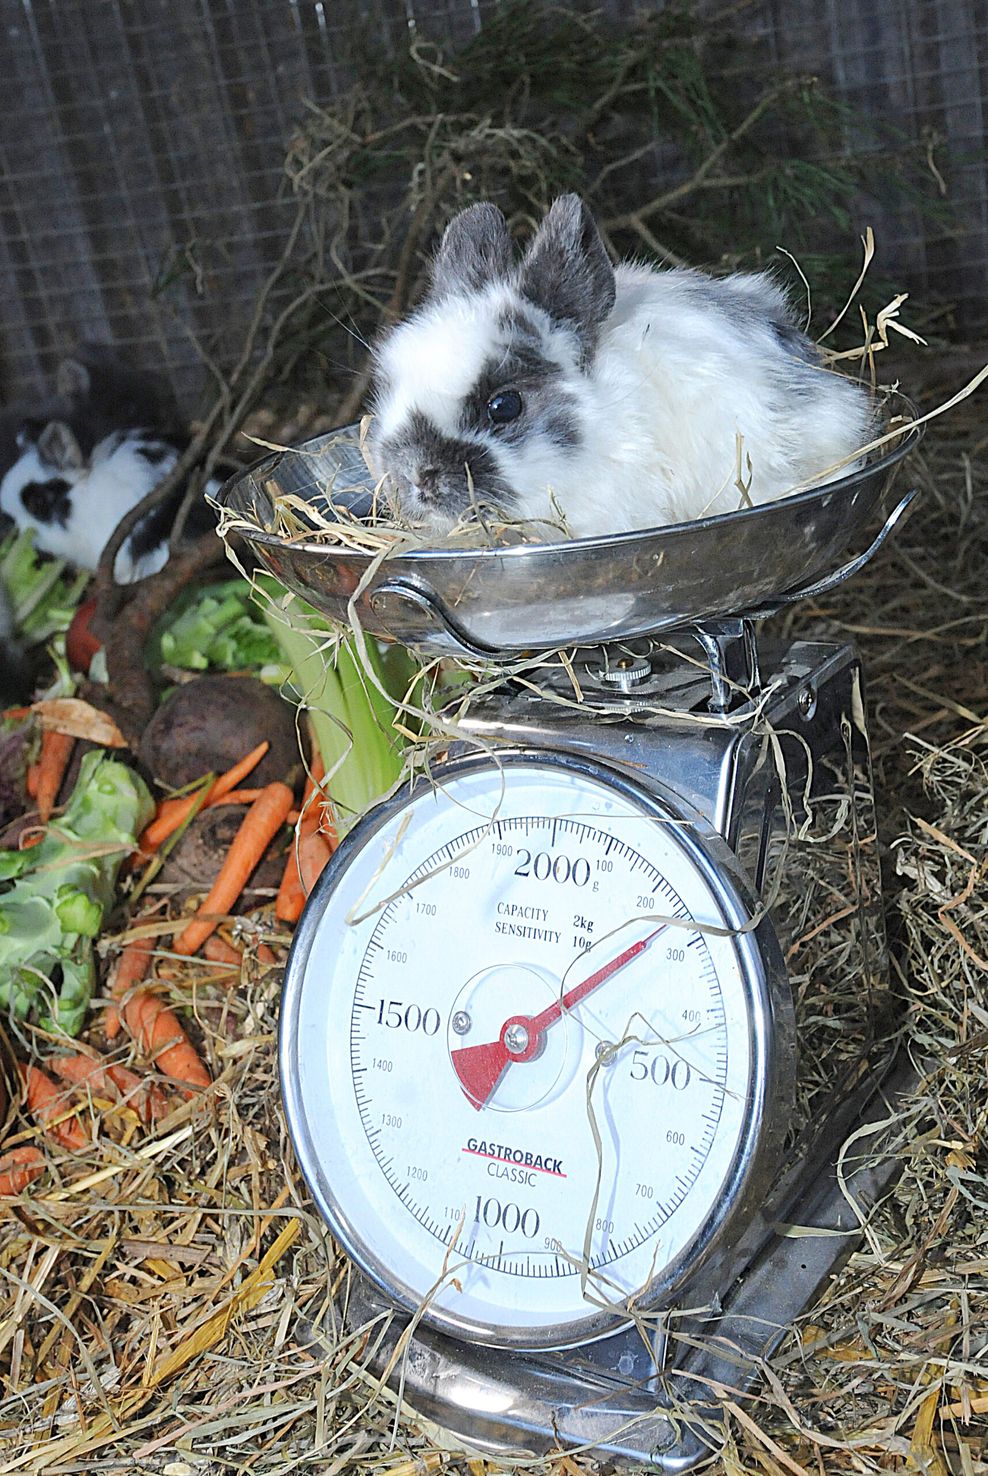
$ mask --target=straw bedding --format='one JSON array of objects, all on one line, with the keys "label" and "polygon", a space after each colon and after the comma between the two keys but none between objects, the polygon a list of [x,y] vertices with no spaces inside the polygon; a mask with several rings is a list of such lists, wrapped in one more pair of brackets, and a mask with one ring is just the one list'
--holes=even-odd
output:
[{"label": "straw bedding", "polygon": [[[282,963],[289,938],[261,913],[242,923],[245,959],[238,983],[219,980],[216,966],[159,953],[158,974],[183,1006],[216,1080],[206,1099],[181,1105],[151,1131],[127,1108],[92,1102],[93,1147],[69,1156],[44,1138],[49,1173],[0,1212],[0,1470],[37,1472],[251,1473],[484,1471],[485,1463],[446,1451],[361,1373],[366,1339],[359,1331],[317,1351],[307,1339],[349,1274],[316,1217],[294,1166],[278,1099],[276,1033],[280,968],[259,962],[257,946],[266,941]],[[865,658],[894,975],[909,999],[908,1036],[927,1072],[897,1131],[903,1173],[844,1272],[782,1347],[762,1392],[729,1422],[729,1442],[717,1466],[732,1472],[984,1472],[988,1409],[988,905],[985,881],[988,828],[987,490],[976,418],[970,413],[912,461],[925,495],[892,547],[845,589],[778,622],[795,632],[857,640]],[[592,1458],[577,1454],[544,1463],[559,1473],[593,1468]],[[34,1141],[31,1128],[12,1109],[7,1143]]]}]

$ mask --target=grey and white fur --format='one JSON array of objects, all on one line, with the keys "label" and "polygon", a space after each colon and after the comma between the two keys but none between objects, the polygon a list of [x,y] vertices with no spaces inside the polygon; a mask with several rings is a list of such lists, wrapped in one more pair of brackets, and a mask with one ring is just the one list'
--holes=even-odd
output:
[{"label": "grey and white fur", "polygon": [[737,274],[717,279],[691,269],[657,269],[631,262],[612,266],[592,216],[578,195],[556,200],[518,261],[503,214],[492,204],[473,205],[450,221],[434,259],[427,296],[415,312],[381,339],[376,352],[369,454],[406,520],[430,533],[442,534],[479,507],[514,521],[559,524],[574,538],[676,524],[781,497],[798,487],[826,482],[853,469],[855,453],[871,438],[875,415],[870,393],[856,382],[826,369],[778,283],[767,274]]},{"label": "grey and white fur", "polygon": [[[95,572],[103,549],[121,519],[171,472],[181,453],[183,439],[168,429],[175,411],[169,399],[162,399],[153,380],[112,363],[105,354],[92,349],[87,357],[62,361],[57,383],[66,412],[54,418],[24,421],[16,436],[19,454],[0,479],[0,512],[10,517],[19,529],[33,529],[35,549]],[[182,488],[139,523],[118,552],[113,573],[119,583],[129,583],[159,571],[167,560],[170,533]],[[213,525],[213,517],[205,503],[196,505],[190,521],[190,532]]]},{"label": "grey and white fur", "polygon": [[[33,529],[35,549],[94,572],[104,547],[122,517],[165,477],[182,453],[183,437],[173,431],[179,416],[169,393],[152,377],[123,364],[112,348],[90,344],[58,366],[55,397],[27,416],[6,410],[0,420],[0,528],[8,518],[19,529]],[[169,539],[182,488],[139,523],[117,554],[114,571],[117,582],[128,583],[161,570],[168,557]],[[30,688],[32,664],[18,641],[7,591],[0,585],[0,701],[13,701]],[[216,525],[211,509],[201,500],[188,520],[190,534]]]}]

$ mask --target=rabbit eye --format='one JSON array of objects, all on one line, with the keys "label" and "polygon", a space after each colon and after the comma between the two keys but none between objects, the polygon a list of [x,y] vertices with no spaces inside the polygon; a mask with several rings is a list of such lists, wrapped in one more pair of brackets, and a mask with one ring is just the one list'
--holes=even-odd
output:
[{"label": "rabbit eye", "polygon": [[496,425],[505,424],[518,418],[522,411],[523,403],[520,394],[514,390],[506,390],[493,395],[487,404],[487,410],[490,420]]}]

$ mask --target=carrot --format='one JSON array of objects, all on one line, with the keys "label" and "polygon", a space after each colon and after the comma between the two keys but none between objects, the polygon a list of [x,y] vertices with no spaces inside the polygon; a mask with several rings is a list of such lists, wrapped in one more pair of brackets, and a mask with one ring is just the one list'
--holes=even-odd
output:
[{"label": "carrot", "polygon": [[18,1069],[26,1088],[26,1102],[29,1109],[55,1139],[65,1147],[75,1150],[85,1149],[89,1144],[89,1138],[78,1116],[74,1114],[63,1118],[66,1095],[48,1075],[39,1068],[18,1063]]},{"label": "carrot", "polygon": [[37,767],[37,788],[35,796],[40,817],[43,823],[47,824],[51,817],[76,741],[74,737],[51,729],[43,729],[40,754]]},{"label": "carrot", "polygon": [[180,798],[169,798],[161,801],[157,807],[155,817],[142,833],[139,839],[139,850],[146,855],[155,851],[190,817],[207,803],[211,786],[200,786],[195,791]]},{"label": "carrot", "polygon": [[304,832],[298,841],[298,861],[301,883],[306,895],[310,895],[315,884],[332,855],[332,848],[323,833],[317,830]]},{"label": "carrot", "polygon": [[275,916],[280,922],[293,923],[298,921],[306,900],[306,893],[302,883],[298,864],[297,841],[293,838],[288,850],[285,865],[275,903]]},{"label": "carrot", "polygon": [[140,846],[143,851],[152,851],[158,848],[200,804],[204,808],[234,791],[253,770],[268,751],[271,743],[265,740],[241,760],[211,783],[203,800],[200,790],[179,799],[167,799],[159,805],[155,819],[147,826],[140,839]]},{"label": "carrot", "polygon": [[276,960],[274,952],[268,944],[261,942],[257,949],[257,958],[260,963],[266,966],[272,966],[276,964]]},{"label": "carrot", "polygon": [[14,707],[9,707],[0,712],[0,721],[9,720],[15,721],[24,719],[31,713],[31,706],[16,706]]},{"label": "carrot", "polygon": [[131,1034],[140,1047],[166,1075],[185,1085],[201,1089],[211,1085],[211,1077],[175,1013],[153,992],[141,989],[136,991],[123,1007],[124,1018]]},{"label": "carrot", "polygon": [[296,835],[289,849],[275,904],[275,916],[280,922],[293,923],[298,921],[308,895],[332,852],[334,845],[319,829],[323,806],[317,794],[325,773],[320,753],[316,750],[313,756],[300,810],[295,819]]},{"label": "carrot", "polygon": [[146,1123],[166,1115],[169,1109],[166,1097],[156,1084],[144,1081],[134,1072],[125,1067],[83,1054],[52,1058],[51,1063],[56,1073],[64,1079],[115,1100],[119,1097],[135,1104],[141,1119]]},{"label": "carrot", "polygon": [[238,948],[234,948],[219,933],[215,933],[202,944],[202,951],[212,964],[219,964],[219,972],[213,976],[220,984],[238,984],[241,980],[241,974],[244,969],[244,956]]},{"label": "carrot", "polygon": [[[318,749],[313,755],[310,777],[307,783],[302,808],[303,817],[307,817],[306,823],[311,820],[312,829],[318,829],[327,843],[331,852],[335,851],[338,841],[329,797],[322,792],[322,784],[325,777],[325,769]],[[306,801],[311,797],[312,802],[306,809]]]},{"label": "carrot", "polygon": [[75,1085],[84,1086],[113,1100],[116,1094],[107,1072],[101,1062],[84,1054],[51,1058],[50,1063],[57,1075]]},{"label": "carrot", "polygon": [[29,765],[26,771],[25,780],[25,787],[29,798],[36,799],[38,791],[39,770],[39,766],[36,762]]},{"label": "carrot", "polygon": [[247,804],[253,803],[264,791],[260,788],[251,789],[247,788],[238,788],[210,801],[210,807],[218,805]]},{"label": "carrot", "polygon": [[216,933],[208,938],[203,946],[203,952],[206,958],[213,962],[235,969],[239,972],[243,961],[243,954]]},{"label": "carrot", "polygon": [[211,890],[192,919],[173,942],[173,950],[180,954],[189,955],[194,953],[217,927],[223,915],[229,913],[274,837],[284,823],[294,801],[291,789],[283,783],[277,781],[267,786],[248,811],[229,849]]},{"label": "carrot", "polygon": [[12,1149],[0,1157],[0,1197],[9,1197],[19,1194],[36,1178],[44,1171],[45,1163],[44,1156],[38,1148],[33,1146],[26,1146]]},{"label": "carrot", "polygon": [[[129,1104],[132,1094],[136,1092],[136,1107],[141,1120],[146,1123],[152,1123],[166,1116],[170,1110],[166,1094],[157,1083],[143,1080],[134,1073],[119,1065],[113,1064],[106,1068],[110,1078],[117,1087],[123,1099]],[[129,1085],[132,1080],[136,1085]]]},{"label": "carrot", "polygon": [[[152,943],[150,939],[139,939],[127,945],[121,954],[110,989],[113,1000],[120,1000],[137,984],[147,978],[151,965]],[[119,1032],[121,1025],[119,1013],[115,1005],[109,1005],[104,1014],[104,1033],[108,1041],[114,1040]]]}]

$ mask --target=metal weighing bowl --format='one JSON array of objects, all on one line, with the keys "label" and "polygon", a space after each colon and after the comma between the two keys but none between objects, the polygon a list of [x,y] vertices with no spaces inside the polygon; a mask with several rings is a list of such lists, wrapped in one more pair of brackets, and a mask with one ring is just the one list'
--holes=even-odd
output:
[{"label": "metal weighing bowl", "polygon": [[[366,632],[434,652],[490,656],[627,639],[737,615],[758,615],[838,583],[874,553],[912,497],[911,493],[892,508],[891,486],[900,462],[921,438],[919,428],[907,431],[898,445],[862,470],[827,485],[761,506],[659,529],[567,541],[502,547],[416,549],[384,559],[356,600],[355,610]],[[219,494],[220,504],[252,523],[253,529],[238,529],[270,572],[326,615],[346,622],[349,603],[373,559],[369,556],[313,539],[290,540],[274,532],[274,497],[288,493],[331,512],[333,486],[349,489],[337,498],[359,514],[373,486],[357,445],[358,427],[350,426],[270,456],[229,480]],[[880,517],[886,523],[865,556],[844,564],[859,536]],[[366,487],[366,497],[349,490]]]}]

